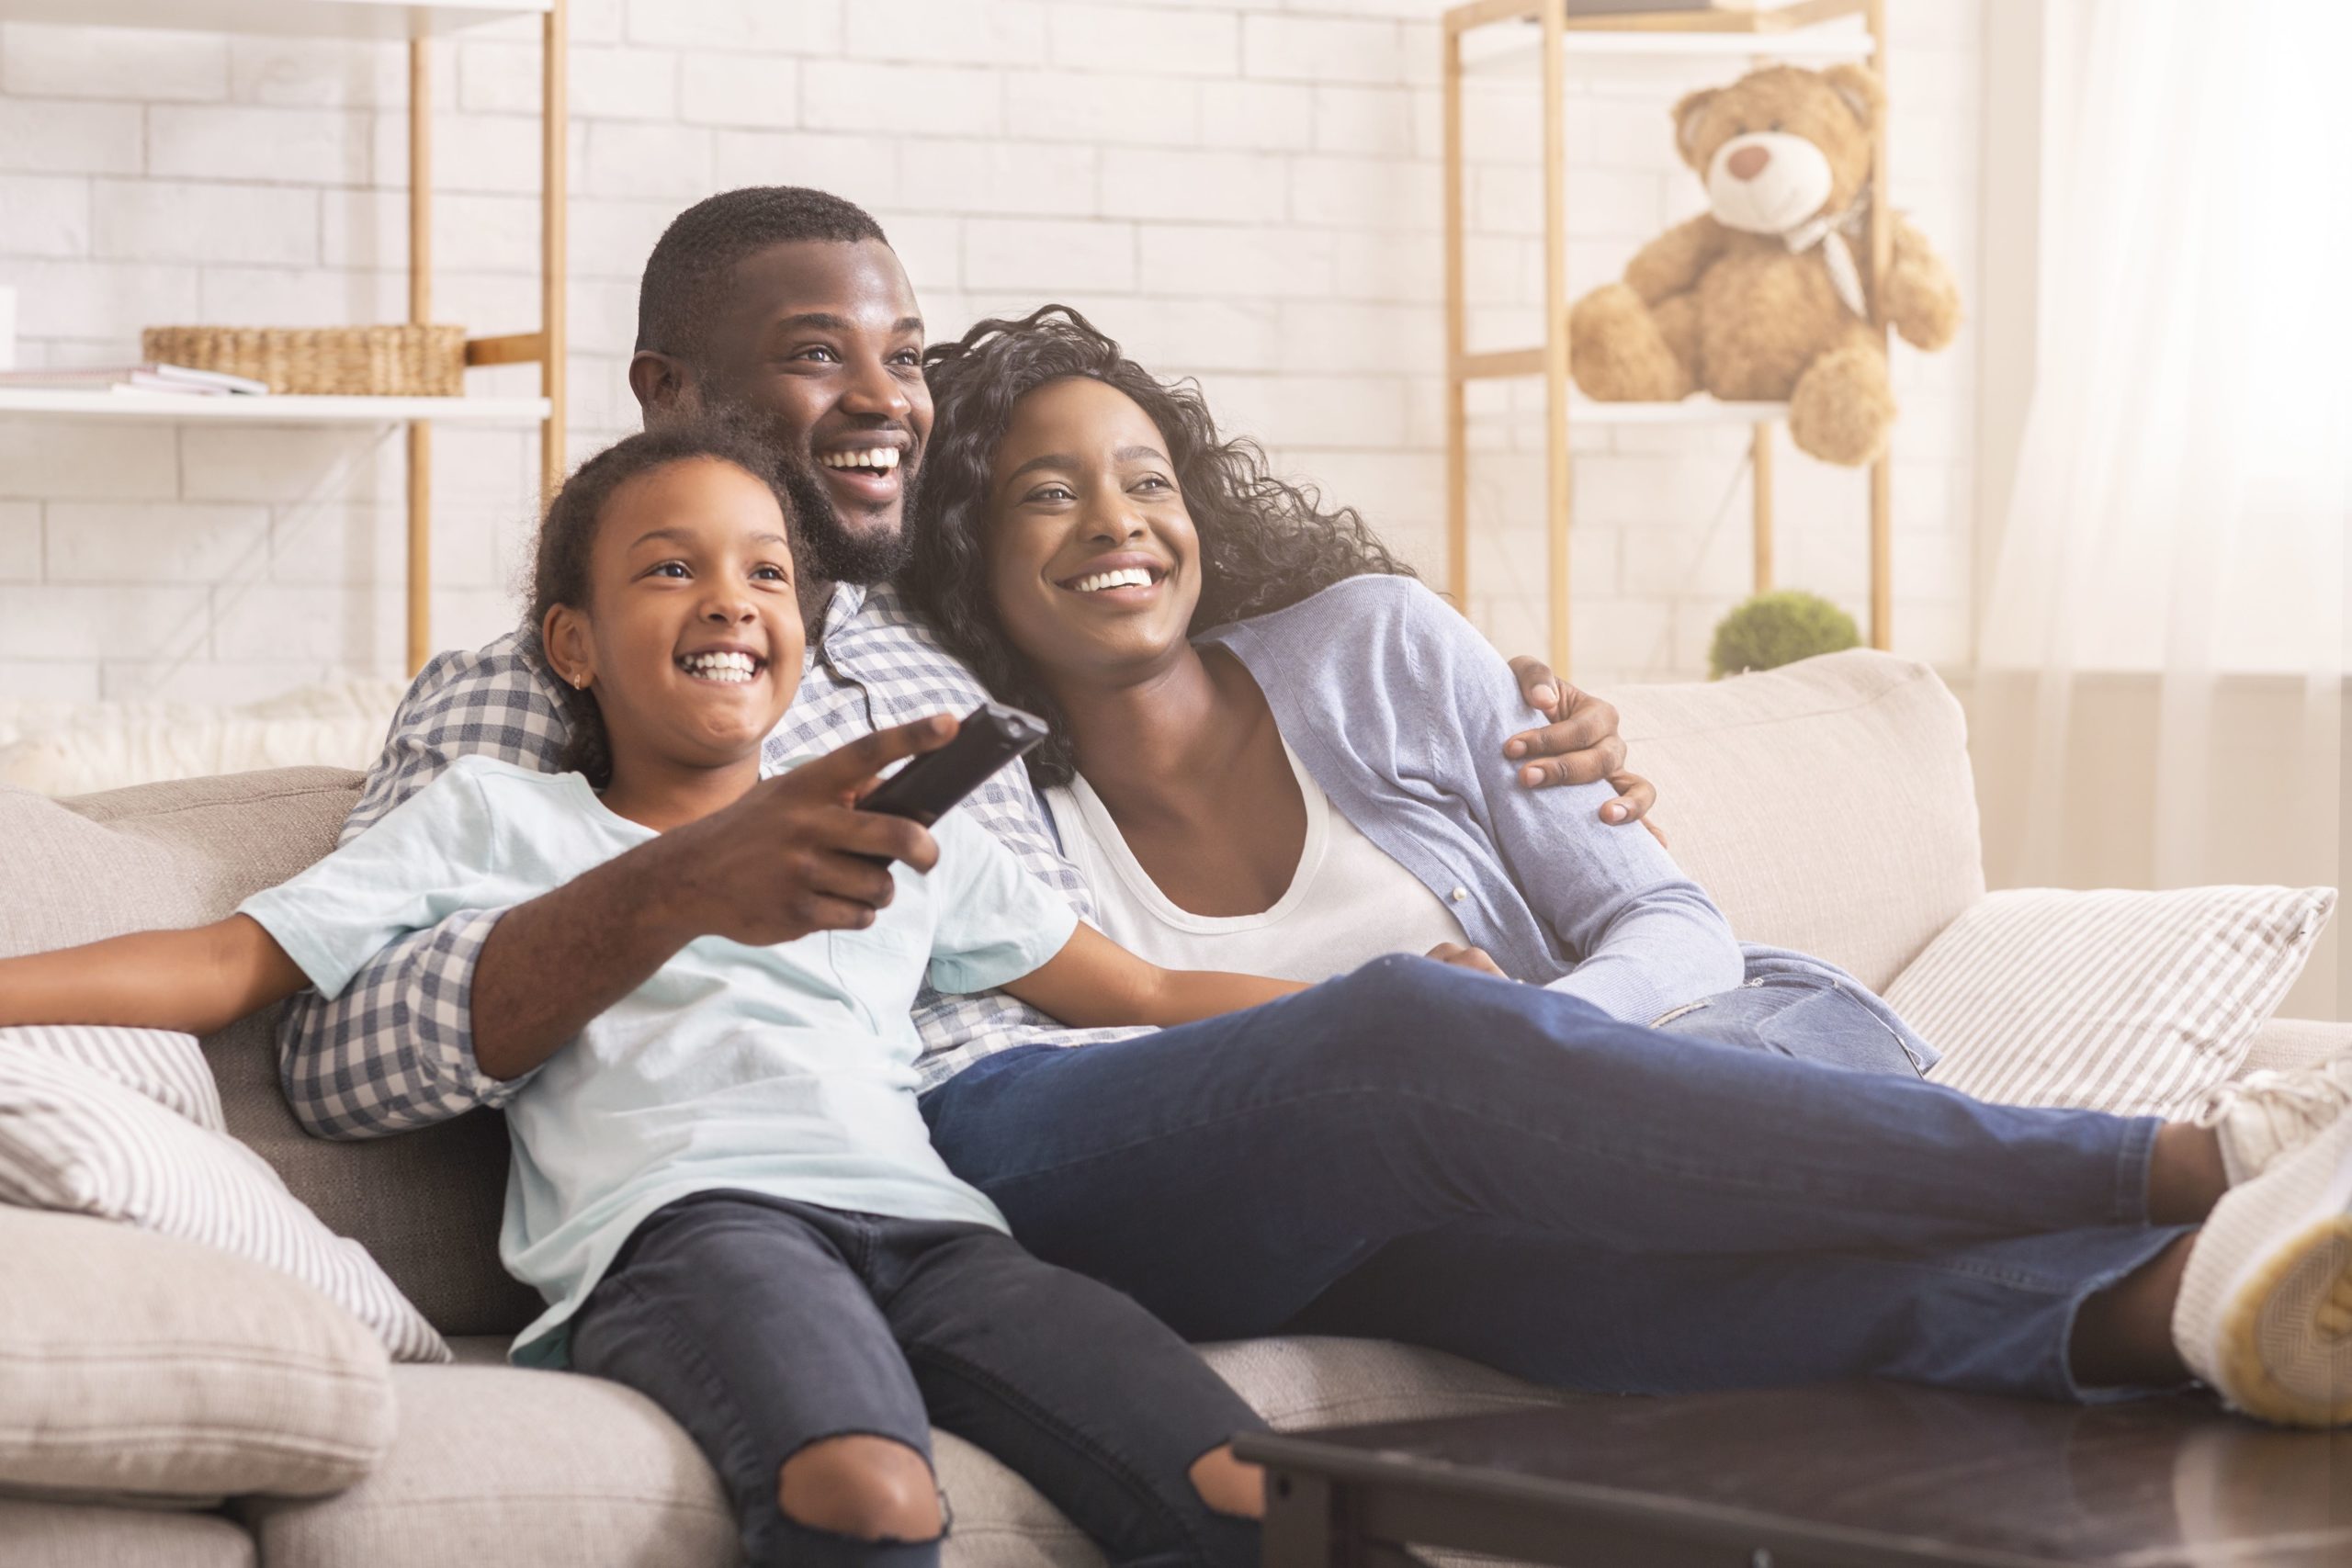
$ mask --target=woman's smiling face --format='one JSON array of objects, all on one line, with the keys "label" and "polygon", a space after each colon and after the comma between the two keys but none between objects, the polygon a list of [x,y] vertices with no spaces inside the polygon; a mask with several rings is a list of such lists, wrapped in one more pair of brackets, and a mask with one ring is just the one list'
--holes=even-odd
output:
[{"label": "woman's smiling face", "polygon": [[729,461],[699,457],[665,464],[625,481],[607,501],[590,552],[591,604],[549,610],[544,639],[559,675],[592,685],[618,762],[632,754],[687,768],[718,766],[752,756],[781,717],[798,684],[804,637],[783,513],[768,485]]},{"label": "woman's smiling face", "polygon": [[1124,393],[1092,378],[1072,377],[1046,383],[1024,395],[1015,405],[992,466],[985,555],[993,603],[1009,639],[1048,680],[1069,674],[1147,671],[1182,648],[1200,591],[1198,536],[1181,493],[1165,436],[1139,405]]}]

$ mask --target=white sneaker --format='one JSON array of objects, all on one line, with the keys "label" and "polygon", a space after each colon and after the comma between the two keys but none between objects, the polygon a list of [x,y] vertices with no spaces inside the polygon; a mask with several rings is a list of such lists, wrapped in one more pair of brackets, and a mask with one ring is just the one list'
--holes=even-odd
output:
[{"label": "white sneaker", "polygon": [[2261,1178],[2230,1190],[2215,1208],[2193,1245],[2172,1319],[2173,1340],[2187,1364],[2236,1409],[2278,1424],[2307,1427],[2352,1425],[2352,1116],[2345,1116],[2278,1161]]},{"label": "white sneaker", "polygon": [[2222,1085],[2208,1093],[2191,1118],[2195,1124],[2216,1131],[2227,1178],[2233,1186],[2255,1179],[2284,1155],[2299,1148],[2352,1110],[2352,1051],[2312,1066],[2289,1071],[2265,1070]]}]

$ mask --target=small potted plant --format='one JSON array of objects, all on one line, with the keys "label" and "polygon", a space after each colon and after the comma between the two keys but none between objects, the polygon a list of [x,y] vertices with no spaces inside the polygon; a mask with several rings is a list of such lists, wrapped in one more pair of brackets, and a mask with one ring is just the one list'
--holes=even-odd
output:
[{"label": "small potted plant", "polygon": [[1857,647],[1860,641],[1854,618],[1824,598],[1801,591],[1781,591],[1756,595],[1728,613],[1716,626],[1710,652],[1711,678],[1770,669],[1806,658]]}]

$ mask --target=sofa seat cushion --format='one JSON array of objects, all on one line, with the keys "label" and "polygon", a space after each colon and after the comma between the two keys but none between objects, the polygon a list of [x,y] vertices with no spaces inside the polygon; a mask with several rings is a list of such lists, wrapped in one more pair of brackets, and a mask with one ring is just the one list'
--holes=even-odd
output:
[{"label": "sofa seat cushion", "polygon": [[[1386,1342],[1320,1337],[1286,1337],[1234,1342],[1203,1347],[1204,1358],[1277,1428],[1291,1429],[1483,1413],[1551,1402],[1550,1395],[1513,1378],[1450,1356]],[[989,1455],[949,1434],[933,1432],[937,1470],[956,1524],[944,1558],[949,1568],[1101,1568],[1102,1555],[1044,1497]]]},{"label": "sofa seat cushion", "polygon": [[401,1365],[392,1369],[401,1427],[390,1453],[365,1480],[335,1497],[312,1501],[247,1499],[238,1506],[272,1568],[472,1568],[493,1563],[504,1568],[731,1568],[741,1561],[734,1519],[718,1480],[686,1434],[643,1396],[616,1383],[581,1375],[493,1365],[504,1344],[458,1340],[458,1365]]},{"label": "sofa seat cushion", "polygon": [[256,1545],[245,1529],[218,1515],[31,1499],[0,1498],[0,1561],[12,1568],[254,1568]]},{"label": "sofa seat cushion", "polygon": [[219,1249],[93,1218],[0,1206],[0,1486],[205,1502],[247,1491],[313,1495],[358,1480],[390,1446],[395,1419],[386,1351],[360,1322],[290,1275]]},{"label": "sofa seat cushion", "polygon": [[1713,897],[1741,940],[1793,948],[1837,963],[1881,993],[1949,922],[1982,897],[1984,886],[1964,721],[1959,705],[1928,665],[1859,649],[1718,682],[1611,688],[1634,769],[1658,787],[1657,814],[1679,863]]},{"label": "sofa seat cushion", "polygon": [[[273,1568],[325,1568],[357,1562],[375,1568],[455,1568],[495,1561],[505,1568],[569,1568],[590,1561],[614,1568],[729,1568],[740,1560],[734,1520],[717,1478],[686,1435],[644,1396],[616,1383],[576,1374],[503,1366],[503,1339],[453,1340],[458,1365],[393,1368],[401,1427],[391,1451],[367,1479],[338,1496],[309,1502],[253,1498],[239,1505]],[[1205,1359],[1278,1427],[1414,1418],[1510,1408],[1547,1400],[1545,1393],[1502,1374],[1441,1354],[1373,1341],[1288,1337],[1205,1347]],[[956,1522],[944,1559],[952,1568],[1101,1568],[1101,1556],[1048,1502],[990,1457],[948,1434],[934,1433],[937,1469]]]},{"label": "sofa seat cushion", "polygon": [[1554,1395],[1513,1377],[1447,1354],[1384,1341],[1309,1337],[1235,1341],[1203,1348],[1208,1363],[1276,1428],[1290,1429],[1439,1417],[1554,1403]]}]

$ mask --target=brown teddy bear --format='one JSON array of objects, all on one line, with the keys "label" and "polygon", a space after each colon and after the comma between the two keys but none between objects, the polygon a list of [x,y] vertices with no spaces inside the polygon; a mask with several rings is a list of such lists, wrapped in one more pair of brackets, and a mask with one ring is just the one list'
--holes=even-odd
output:
[{"label": "brown teddy bear", "polygon": [[[1843,63],[1822,72],[1778,65],[1757,70],[1728,87],[1690,94],[1673,108],[1680,154],[1705,182],[1711,209],[1650,242],[1627,265],[1623,283],[1601,287],[1575,304],[1569,322],[1572,375],[1589,396],[1608,401],[1668,401],[1702,389],[1724,400],[1787,400],[1792,438],[1799,448],[1833,464],[1866,465],[1883,452],[1895,411],[1884,348],[1870,323],[1864,227],[1874,129],[1884,113],[1883,91],[1872,72]],[[1927,351],[1951,343],[1960,320],[1959,296],[1949,271],[1913,226],[1897,216],[1886,288],[1886,318],[1906,341]]]}]

